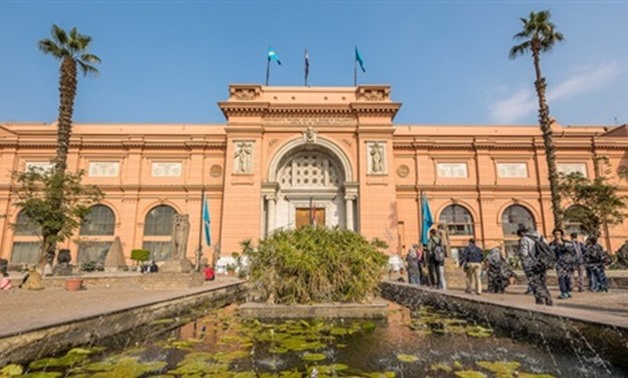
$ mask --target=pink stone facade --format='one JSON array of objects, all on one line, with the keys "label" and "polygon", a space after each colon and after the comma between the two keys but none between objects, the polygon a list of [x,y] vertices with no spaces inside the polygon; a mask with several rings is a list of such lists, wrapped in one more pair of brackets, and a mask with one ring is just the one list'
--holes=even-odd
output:
[{"label": "pink stone facade", "polygon": [[[418,240],[420,229],[420,196],[427,196],[434,220],[450,228],[452,246],[464,246],[471,236],[487,248],[504,243],[511,248],[517,237],[512,234],[518,223],[530,221],[545,235],[553,229],[543,141],[538,126],[394,125],[393,120],[402,103],[391,100],[389,85],[365,85],[357,87],[267,87],[256,85],[230,85],[228,99],[218,104],[226,117],[225,125],[149,124],[75,124],[68,163],[70,170],[84,169],[87,173],[85,183],[98,184],[106,194],[98,225],[77,232],[76,236],[60,247],[69,248],[76,259],[82,246],[104,247],[119,235],[126,256],[135,248],[165,248],[171,239],[160,220],[167,213],[189,214],[191,227],[187,255],[191,258],[200,242],[202,190],[207,194],[211,216],[212,246],[201,243],[204,256],[210,257],[218,246],[223,256],[239,250],[239,243],[246,239],[258,240],[276,229],[296,227],[299,213],[315,207],[327,226],[337,225],[358,231],[368,238],[378,237],[390,244],[389,253],[399,252]],[[0,123],[0,212],[8,215],[0,221],[0,255],[18,264],[38,240],[37,236],[14,231],[9,225],[18,221],[18,210],[12,206],[10,172],[50,161],[55,152],[56,124]],[[607,157],[613,179],[623,194],[628,194],[628,182],[617,175],[628,168],[628,136],[625,127],[565,127],[553,124],[559,171],[581,171],[590,178],[600,173],[599,157]],[[601,241],[614,252],[628,237],[628,223],[611,227]]]}]

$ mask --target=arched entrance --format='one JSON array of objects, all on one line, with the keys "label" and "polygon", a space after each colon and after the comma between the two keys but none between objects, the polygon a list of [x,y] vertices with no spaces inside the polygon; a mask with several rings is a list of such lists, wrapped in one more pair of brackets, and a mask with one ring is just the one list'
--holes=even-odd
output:
[{"label": "arched entrance", "polygon": [[292,140],[280,149],[272,160],[269,169],[269,181],[263,185],[265,221],[263,233],[267,235],[275,229],[294,228],[310,224],[344,227],[355,231],[355,202],[357,198],[357,185],[351,181],[353,174],[347,158],[338,146],[320,137],[314,141],[305,139]]}]

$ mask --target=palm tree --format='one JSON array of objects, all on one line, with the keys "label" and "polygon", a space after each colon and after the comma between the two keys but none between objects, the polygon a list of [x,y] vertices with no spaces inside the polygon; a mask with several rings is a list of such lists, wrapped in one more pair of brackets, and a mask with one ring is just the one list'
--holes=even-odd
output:
[{"label": "palm tree", "polygon": [[55,170],[64,172],[67,167],[67,157],[72,129],[72,116],[77,87],[77,64],[84,75],[91,73],[97,74],[98,70],[93,65],[102,62],[98,56],[88,53],[87,50],[91,42],[91,37],[81,34],[74,28],[68,33],[54,23],[51,31],[52,39],[43,39],[38,42],[39,49],[46,54],[50,54],[61,61],[59,87],[60,98],[57,137],[57,153],[55,159]]},{"label": "palm tree", "polygon": [[531,12],[528,19],[522,18],[523,30],[514,35],[514,39],[524,41],[518,45],[512,47],[508,55],[512,59],[529,51],[532,53],[536,77],[535,85],[539,106],[539,121],[544,143],[548,168],[553,216],[556,228],[561,228],[562,224],[561,200],[558,186],[558,176],[555,158],[555,148],[553,143],[549,108],[546,98],[546,82],[541,73],[540,56],[542,52],[550,52],[555,44],[564,39],[563,35],[555,30],[555,25],[550,21],[550,11]]}]

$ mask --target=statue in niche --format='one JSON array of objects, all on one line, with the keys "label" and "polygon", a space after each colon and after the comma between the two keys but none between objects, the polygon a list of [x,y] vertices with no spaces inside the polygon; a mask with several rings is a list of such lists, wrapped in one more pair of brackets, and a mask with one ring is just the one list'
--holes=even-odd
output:
[{"label": "statue in niche", "polygon": [[245,142],[236,143],[236,148],[234,154],[236,161],[236,173],[249,173],[251,170],[251,165],[252,147],[250,143]]},{"label": "statue in niche", "polygon": [[316,143],[317,135],[317,131],[316,131],[311,127],[313,126],[308,126],[306,130],[304,131],[303,132],[303,137],[305,142],[308,143]]},{"label": "statue in niche", "polygon": [[172,240],[173,248],[173,252],[172,259],[177,260],[186,259],[187,246],[189,235],[190,226],[188,214],[184,214],[180,215],[178,214],[173,216]]},{"label": "statue in niche", "polygon": [[383,150],[382,146],[378,143],[374,143],[371,147],[370,153],[371,157],[371,167],[372,173],[383,173],[384,169],[383,160]]}]

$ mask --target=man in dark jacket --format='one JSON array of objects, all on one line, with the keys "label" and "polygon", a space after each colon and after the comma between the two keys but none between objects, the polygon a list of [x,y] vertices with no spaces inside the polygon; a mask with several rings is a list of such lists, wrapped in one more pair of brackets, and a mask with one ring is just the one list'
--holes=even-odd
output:
[{"label": "man in dark jacket", "polygon": [[524,271],[528,280],[537,304],[552,306],[553,302],[546,284],[546,271],[548,267],[538,262],[539,256],[536,255],[536,243],[543,242],[541,235],[534,231],[530,232],[525,227],[521,227],[517,230],[517,234],[520,238],[519,243],[519,253]]},{"label": "man in dark jacket", "polygon": [[558,281],[561,293],[558,299],[564,299],[571,298],[573,272],[576,264],[576,253],[572,242],[564,239],[564,233],[562,229],[555,229],[552,233],[554,238],[549,245],[556,255],[556,269]]},{"label": "man in dark jacket", "polygon": [[481,273],[481,267],[483,259],[483,252],[475,243],[475,239],[471,238],[467,247],[464,248],[460,261],[460,265],[464,268],[466,275],[466,292],[471,294],[472,286],[475,286],[475,293],[480,296],[482,292]]}]

